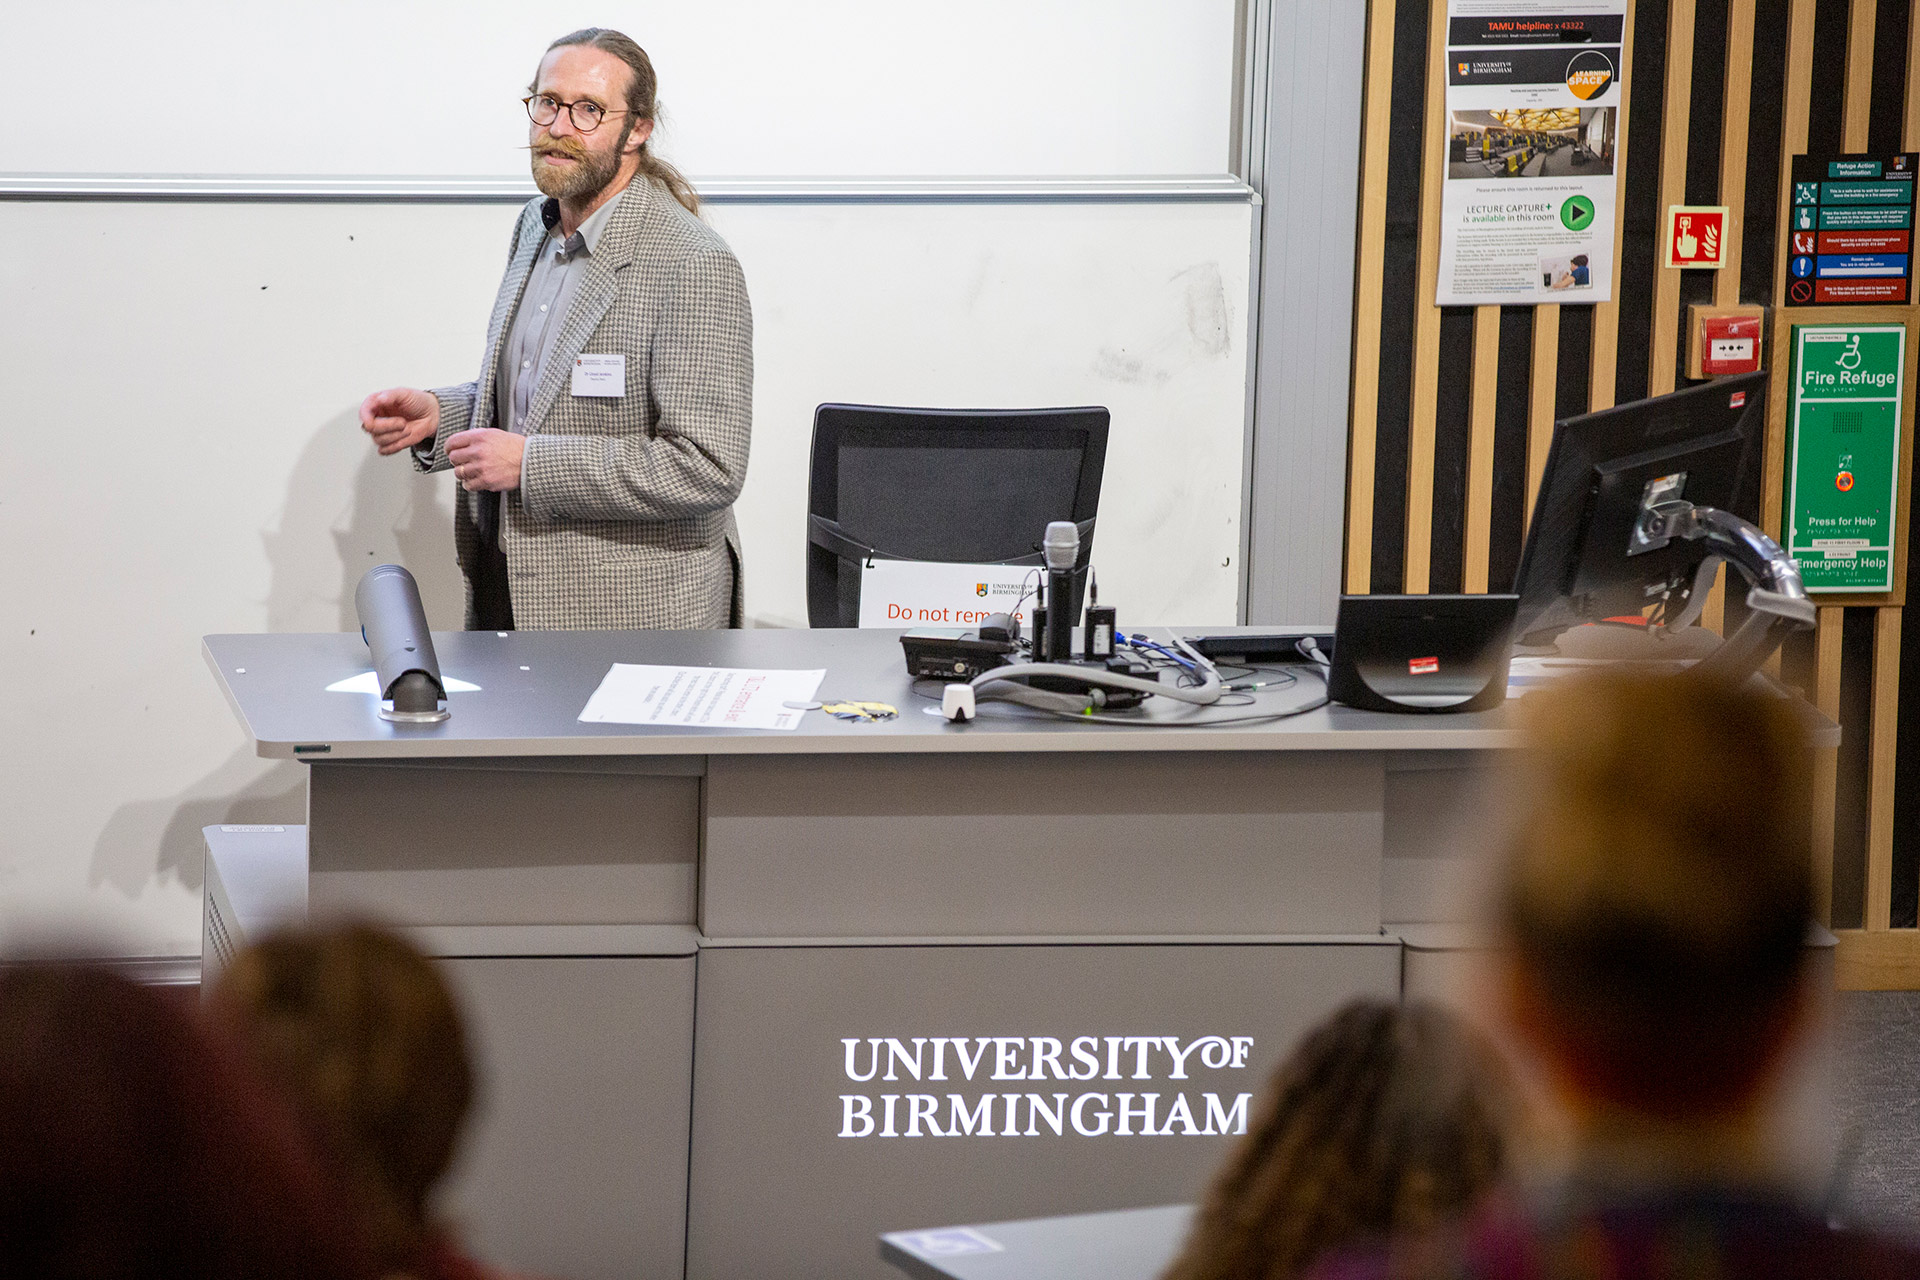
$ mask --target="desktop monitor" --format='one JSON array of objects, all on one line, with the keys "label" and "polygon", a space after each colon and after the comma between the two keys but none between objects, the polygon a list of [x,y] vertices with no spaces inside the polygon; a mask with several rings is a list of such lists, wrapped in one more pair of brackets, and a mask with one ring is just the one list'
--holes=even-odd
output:
[{"label": "desktop monitor", "polygon": [[1685,610],[1699,566],[1714,550],[1703,541],[1645,536],[1641,513],[1653,503],[1676,500],[1721,510],[1750,523],[1758,522],[1762,449],[1765,427],[1767,373],[1761,372],[1718,379],[1677,392],[1557,422],[1513,590],[1519,597],[1514,634],[1519,644],[1542,645],[1569,627],[1612,617],[1641,615],[1648,605],[1661,606],[1656,621],[1671,622]]}]

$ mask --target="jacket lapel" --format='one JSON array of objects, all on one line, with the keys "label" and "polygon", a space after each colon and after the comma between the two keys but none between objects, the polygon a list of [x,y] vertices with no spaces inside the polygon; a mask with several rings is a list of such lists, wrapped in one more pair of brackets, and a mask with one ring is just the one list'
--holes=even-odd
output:
[{"label": "jacket lapel", "polygon": [[573,364],[617,298],[619,287],[618,273],[631,264],[655,194],[653,182],[637,175],[625,192],[588,260],[588,270],[574,295],[571,306],[529,405],[526,431],[529,435],[543,430],[550,411],[564,386],[569,386]]},{"label": "jacket lapel", "polygon": [[541,215],[542,202],[531,205],[524,213],[514,253],[504,277],[489,325],[486,358],[481,371],[475,416],[469,425],[491,427],[499,423],[495,401],[500,350],[517,310],[537,255],[549,239]]}]

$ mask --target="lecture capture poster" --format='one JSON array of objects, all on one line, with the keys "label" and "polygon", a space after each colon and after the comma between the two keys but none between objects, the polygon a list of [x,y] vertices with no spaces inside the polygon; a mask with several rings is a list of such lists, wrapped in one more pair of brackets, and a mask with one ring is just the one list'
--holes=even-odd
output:
[{"label": "lecture capture poster", "polygon": [[1627,0],[1552,3],[1541,0],[1449,0],[1447,41],[1446,144],[1437,299],[1439,305],[1594,303],[1610,300],[1614,270],[1615,164],[1623,128],[1622,50]]}]

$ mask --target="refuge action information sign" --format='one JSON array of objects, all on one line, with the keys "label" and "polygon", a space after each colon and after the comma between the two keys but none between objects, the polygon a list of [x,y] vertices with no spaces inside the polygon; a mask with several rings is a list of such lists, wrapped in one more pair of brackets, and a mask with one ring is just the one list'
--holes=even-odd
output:
[{"label": "refuge action information sign", "polygon": [[1791,167],[1793,207],[1790,215],[1787,302],[1795,306],[1904,305],[1910,300],[1916,180],[1920,156],[1912,152],[1883,155],[1795,156]]},{"label": "refuge action information sign", "polygon": [[1626,0],[1593,0],[1556,5],[1531,0],[1448,0],[1446,144],[1437,299],[1439,305],[1595,303],[1609,300],[1614,272],[1615,174],[1619,141],[1624,137],[1622,68]]},{"label": "refuge action information sign", "polygon": [[1798,562],[1808,592],[1880,592],[1892,590],[1900,416],[1904,390],[1905,325],[1796,325],[1792,331],[1788,517],[1786,552]]}]

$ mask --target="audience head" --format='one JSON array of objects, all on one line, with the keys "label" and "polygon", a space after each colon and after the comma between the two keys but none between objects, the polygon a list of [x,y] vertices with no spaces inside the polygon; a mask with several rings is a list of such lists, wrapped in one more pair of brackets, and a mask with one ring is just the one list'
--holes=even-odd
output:
[{"label": "audience head", "polygon": [[213,998],[217,1008],[268,1077],[284,1090],[324,1156],[355,1195],[380,1258],[390,1267],[409,1268],[434,1243],[430,1193],[449,1166],[473,1096],[474,1080],[460,1015],[452,993],[430,960],[397,935],[370,925],[353,923],[273,934],[242,950],[222,976]]},{"label": "audience head", "polygon": [[142,987],[103,969],[75,965],[22,964],[0,968],[0,1276],[31,1276],[39,1280],[136,1280],[147,1277],[349,1277],[369,1274],[286,1109],[239,1060],[207,1034],[184,998]]},{"label": "audience head", "polygon": [[1437,1006],[1355,1002],[1313,1030],[1271,1078],[1249,1133],[1232,1153],[1201,1206],[1186,1248],[1164,1280],[1286,1280],[1304,1273],[1323,1253],[1367,1238],[1427,1230],[1465,1212],[1504,1175],[1508,1089],[1503,1069],[1489,1047],[1459,1019]]},{"label": "audience head", "polygon": [[1799,1027],[1806,930],[1811,916],[1809,742],[1789,703],[1768,693],[1695,678],[1614,672],[1578,678],[1529,695],[1517,706],[1524,746],[1515,759],[1518,812],[1502,861],[1495,907],[1512,952],[1505,993],[1516,1031],[1538,1054],[1566,1099],[1616,1115],[1673,1123],[1727,1117],[1750,1109]]}]

